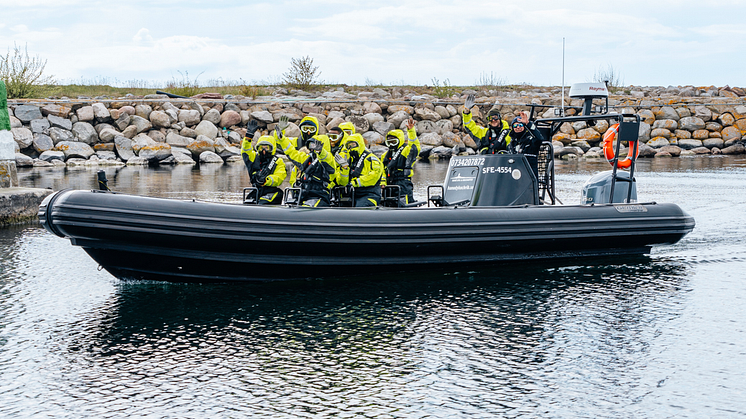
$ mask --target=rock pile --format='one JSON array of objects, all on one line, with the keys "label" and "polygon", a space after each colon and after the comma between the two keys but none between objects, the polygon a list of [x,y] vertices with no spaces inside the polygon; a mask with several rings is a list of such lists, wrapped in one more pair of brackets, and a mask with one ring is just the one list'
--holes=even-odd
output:
[{"label": "rock pile", "polygon": [[[497,101],[501,102],[503,118],[509,120],[527,107],[526,103],[541,105],[538,116],[552,117],[560,104],[559,89],[547,91],[528,91],[495,97],[491,91],[464,90],[444,99],[418,94],[398,88],[359,92],[355,95],[338,89],[311,99],[306,92],[279,90],[275,96],[252,101],[241,97],[227,97],[223,99],[169,99],[162,95],[94,101],[89,100],[51,101],[46,104],[20,103],[10,104],[12,133],[16,144],[16,162],[17,166],[92,165],[206,164],[240,161],[240,145],[248,120],[257,120],[262,130],[271,131],[281,116],[287,115],[291,122],[285,134],[296,137],[300,132],[296,123],[306,115],[315,116],[321,124],[321,134],[345,121],[352,122],[374,152],[381,153],[383,140],[389,130],[403,127],[408,117],[413,117],[422,146],[421,158],[449,157],[452,153],[475,154],[476,143],[461,128],[461,104],[468,93],[477,93],[480,110],[473,110],[476,123],[484,125],[482,114]],[[629,92],[615,96],[608,101],[613,111],[639,114],[642,120],[638,137],[642,140],[641,155],[645,157],[677,156],[691,154],[743,154],[746,137],[746,102],[740,98],[740,88],[679,90],[659,93],[661,97],[645,99],[653,89],[633,88]],[[556,156],[567,159],[601,157],[599,145],[609,123],[600,121],[589,127],[585,122],[565,123],[553,138]],[[581,101],[567,99],[565,105],[580,107]]]}]

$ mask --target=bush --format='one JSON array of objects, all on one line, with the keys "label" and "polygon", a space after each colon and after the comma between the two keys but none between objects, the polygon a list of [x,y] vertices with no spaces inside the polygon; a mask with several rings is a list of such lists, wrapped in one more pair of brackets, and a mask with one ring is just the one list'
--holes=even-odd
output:
[{"label": "bush", "polygon": [[8,53],[4,56],[0,56],[0,78],[5,82],[8,94],[8,98],[30,98],[39,90],[40,85],[46,85],[55,83],[52,77],[42,75],[43,74],[47,61],[37,57],[30,57],[28,53],[27,46],[23,49],[15,44],[13,50],[8,49]]},{"label": "bush", "polygon": [[449,79],[444,80],[441,85],[440,81],[436,78],[432,78],[433,88],[433,92],[436,97],[441,98],[446,98],[451,96],[455,93],[455,89],[450,83]]},{"label": "bush", "polygon": [[607,68],[605,70],[601,65],[594,75],[593,81],[599,83],[607,83],[610,88],[614,88],[614,90],[618,90],[622,87],[624,82],[620,75],[618,71],[616,71],[612,65],[608,64]]},{"label": "bush", "polygon": [[289,72],[283,74],[283,84],[288,87],[295,88],[302,90],[306,90],[312,86],[323,83],[318,78],[321,73],[318,70],[318,66],[313,66],[313,60],[310,56],[306,56],[299,59],[293,58],[291,60],[291,66],[288,71]]},{"label": "bush", "polygon": [[188,71],[183,72],[178,71],[182,78],[180,81],[172,77],[172,81],[166,85],[166,90],[170,93],[181,96],[190,97],[200,93],[200,88],[197,80],[202,73],[198,74],[199,75],[192,80],[189,79]]}]

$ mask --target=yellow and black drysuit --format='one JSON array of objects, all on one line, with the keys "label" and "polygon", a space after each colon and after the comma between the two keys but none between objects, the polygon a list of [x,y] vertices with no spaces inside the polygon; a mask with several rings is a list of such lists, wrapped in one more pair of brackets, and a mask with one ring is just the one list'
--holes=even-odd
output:
[{"label": "yellow and black drysuit", "polygon": [[[283,136],[280,142],[281,147],[294,165],[293,171],[296,175],[295,185],[301,189],[299,200],[299,204],[303,206],[318,207],[330,205],[330,183],[335,175],[334,162],[328,148],[328,141],[325,145],[320,139],[310,138],[305,142],[309,152],[298,150],[290,143],[290,139]],[[318,150],[316,144],[321,144]]]},{"label": "yellow and black drysuit", "polygon": [[[484,127],[479,126],[473,121],[471,112],[467,113],[462,113],[462,117],[463,125],[475,141],[480,154],[496,154],[502,151],[507,151],[511,140],[509,133],[510,127],[507,122],[501,119],[497,127],[488,126]],[[500,112],[493,108],[488,112],[487,119],[494,115],[500,116]]]},{"label": "yellow and black drysuit", "polygon": [[398,129],[390,131],[385,135],[397,137],[399,141],[397,145],[389,148],[382,156],[381,160],[384,168],[385,174],[383,181],[383,185],[398,185],[400,188],[401,204],[409,204],[414,202],[412,177],[413,175],[413,167],[419,155],[421,148],[415,128],[407,129],[407,136],[410,141],[406,141],[404,132]]},{"label": "yellow and black drysuit", "polygon": [[[348,137],[345,146],[339,154],[346,159],[349,164],[345,167],[339,166],[340,170],[337,176],[337,181],[338,185],[343,186],[350,185],[354,187],[355,207],[376,207],[381,201],[381,190],[380,186],[383,175],[383,167],[380,161],[373,153],[366,149],[364,138],[359,134],[353,134]],[[357,143],[357,147],[350,149],[350,143]]]},{"label": "yellow and black drysuit", "polygon": [[[310,116],[305,116],[299,123],[299,128],[308,125],[314,127],[314,131],[310,133],[305,133],[301,130],[301,135],[297,137],[285,137],[283,130],[282,135],[283,139],[277,138],[276,131],[274,134],[275,139],[282,149],[283,153],[288,155],[287,147],[292,146],[297,150],[301,150],[305,147],[308,140],[313,139],[321,141],[325,150],[330,151],[330,146],[328,136],[318,134],[319,124],[317,118]],[[300,187],[297,165],[291,170],[289,181],[289,183],[295,187]]]},{"label": "yellow and black drysuit", "polygon": [[[285,179],[287,175],[284,161],[276,155],[276,146],[274,138],[270,136],[260,136],[252,148],[252,140],[245,137],[242,142],[241,154],[248,171],[252,185],[258,189],[258,197],[257,204],[262,205],[270,204],[277,205],[282,204],[283,192],[279,187]],[[260,150],[260,146],[270,145],[270,151]]]}]

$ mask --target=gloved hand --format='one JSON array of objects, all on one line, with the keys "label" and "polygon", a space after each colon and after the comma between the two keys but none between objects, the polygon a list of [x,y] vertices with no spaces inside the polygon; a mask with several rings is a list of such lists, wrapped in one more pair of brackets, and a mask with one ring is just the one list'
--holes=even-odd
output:
[{"label": "gloved hand", "polygon": [[283,131],[289,126],[289,117],[285,115],[281,116],[278,123],[278,127]]},{"label": "gloved hand", "polygon": [[470,113],[471,108],[475,105],[475,95],[473,94],[469,94],[466,99],[464,104],[465,110],[466,112]]},{"label": "gloved hand", "polygon": [[318,153],[318,152],[322,151],[323,147],[323,143],[321,141],[314,139],[312,139],[307,141],[307,145],[309,149],[309,150],[314,151]]},{"label": "gloved hand", "polygon": [[254,120],[250,120],[247,124],[247,131],[245,137],[250,138],[252,138],[258,128],[258,122]]},{"label": "gloved hand", "polygon": [[283,138],[283,135],[281,130],[277,125],[275,128],[275,135],[278,140]]},{"label": "gloved hand", "polygon": [[344,168],[348,167],[350,165],[349,164],[346,158],[340,154],[338,152],[335,156],[335,160],[337,163],[338,164]]}]

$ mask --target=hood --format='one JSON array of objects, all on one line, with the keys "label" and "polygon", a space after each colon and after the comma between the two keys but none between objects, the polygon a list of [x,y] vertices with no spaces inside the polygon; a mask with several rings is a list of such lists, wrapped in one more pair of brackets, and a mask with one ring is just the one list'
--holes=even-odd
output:
[{"label": "hood", "polygon": [[271,150],[272,154],[275,154],[276,150],[276,142],[274,136],[265,135],[263,136],[262,136],[257,140],[253,146],[255,151],[257,151],[259,146],[267,144],[271,146]]},{"label": "hood", "polygon": [[399,129],[395,129],[397,130],[392,130],[387,133],[386,137],[390,136],[394,136],[398,138],[399,140],[399,144],[396,149],[403,147],[404,146],[406,141],[406,137],[403,131]]},{"label": "hood", "polygon": [[348,121],[349,122],[346,122],[339,124],[339,127],[344,130],[351,130],[353,135],[354,134],[356,133],[355,127],[353,123]]},{"label": "hood", "polygon": [[345,146],[347,149],[347,145],[348,146],[350,141],[356,141],[358,145],[358,147],[354,149],[350,149],[348,148],[348,150],[353,151],[351,150],[356,150],[358,151],[358,155],[362,155],[362,154],[366,149],[365,144],[365,140],[362,135],[358,134],[352,134],[346,138]]},{"label": "hood", "polygon": [[312,124],[316,127],[317,135],[319,131],[319,123],[317,118],[312,116],[304,116],[298,124],[299,128],[302,125],[307,125],[309,121]]}]

